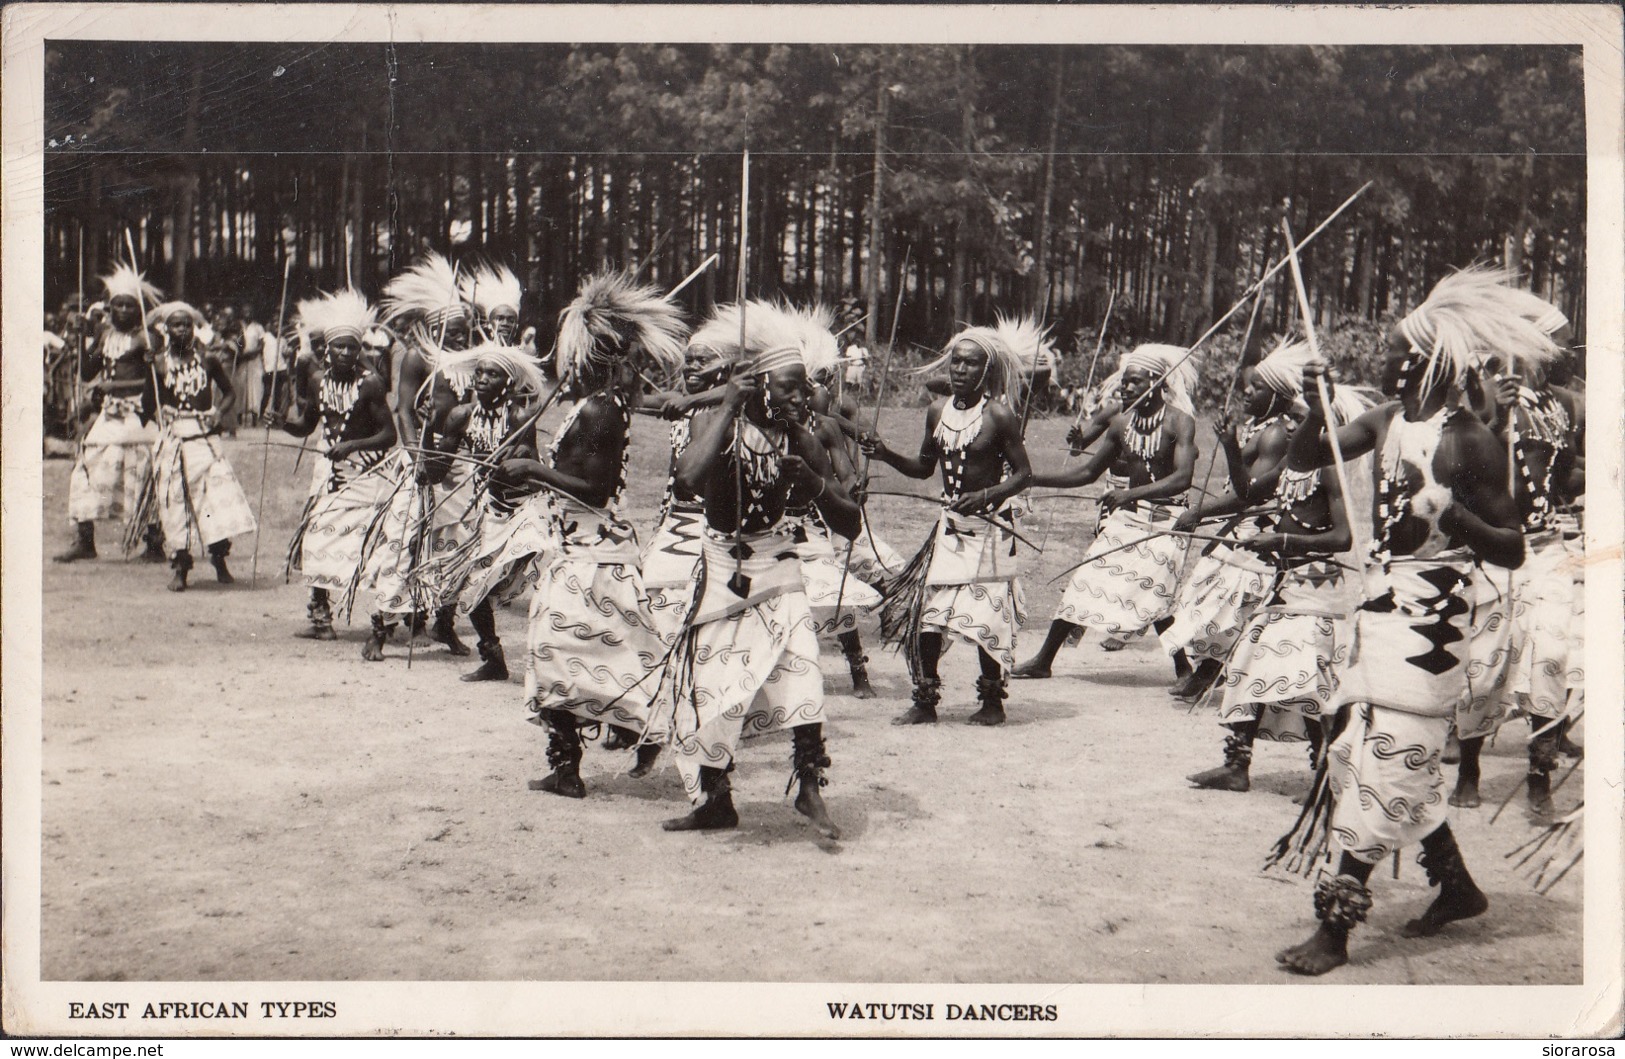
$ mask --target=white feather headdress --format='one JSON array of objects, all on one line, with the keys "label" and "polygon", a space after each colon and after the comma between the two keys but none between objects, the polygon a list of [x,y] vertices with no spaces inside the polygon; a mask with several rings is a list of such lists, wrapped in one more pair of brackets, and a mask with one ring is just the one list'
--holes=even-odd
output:
[{"label": "white feather headdress", "polygon": [[146,324],[148,328],[153,328],[161,324],[166,324],[169,317],[177,312],[182,312],[190,316],[195,328],[204,325],[207,321],[201,312],[187,302],[177,300],[173,300],[157,306],[148,312],[146,318]]},{"label": "white feather headdress", "polygon": [[1439,280],[1425,301],[1399,322],[1398,328],[1414,350],[1428,359],[1424,385],[1431,386],[1447,379],[1458,381],[1469,369],[1482,368],[1492,356],[1508,369],[1519,372],[1546,364],[1562,353],[1536,320],[1545,317],[1551,307],[1541,299],[1514,286],[1507,271],[1481,266],[1472,266]]},{"label": "white feather headdress", "polygon": [[326,339],[331,342],[340,337],[353,337],[360,341],[377,325],[377,311],[363,295],[351,288],[344,288],[321,297],[318,315],[322,322]]},{"label": "white feather headdress", "polygon": [[325,299],[320,295],[311,298],[299,300],[296,305],[295,326],[308,336],[319,336],[325,334]]},{"label": "white feather headdress", "polygon": [[561,312],[557,346],[560,365],[576,371],[589,362],[604,365],[630,356],[643,359],[665,377],[675,372],[681,366],[687,331],[678,308],[665,300],[657,287],[637,285],[630,273],[611,272],[593,276],[583,283],[575,300]]},{"label": "white feather headdress", "polygon": [[1000,313],[994,329],[1007,347],[1013,351],[1020,360],[1024,372],[1030,374],[1047,369],[1053,372],[1056,364],[1056,354],[1055,345],[1048,328],[1041,326],[1034,316],[1008,317]]},{"label": "white feather headdress", "polygon": [[490,315],[499,308],[507,308],[518,312],[523,295],[522,285],[513,271],[505,265],[493,266],[489,264],[483,264],[469,271],[461,278],[461,295],[463,300],[477,307],[484,319],[489,320]]},{"label": "white feather headdress", "polygon": [[835,315],[832,309],[822,304],[806,307],[793,307],[788,310],[800,321],[803,334],[803,357],[809,378],[818,379],[833,373],[840,363],[840,348],[834,332]]},{"label": "white feather headdress", "polygon": [[381,305],[384,319],[388,322],[400,321],[409,326],[421,329],[432,340],[436,332],[451,320],[468,317],[471,312],[461,293],[456,269],[442,254],[431,252],[386,284]]},{"label": "white feather headdress", "polygon": [[713,366],[738,354],[740,343],[739,305],[733,303],[714,306],[710,317],[694,330],[688,337],[687,345],[689,350],[704,351],[706,366]]},{"label": "white feather headdress", "polygon": [[[1314,359],[1309,343],[1284,337],[1276,349],[1253,366],[1260,380],[1274,392],[1291,400],[1318,401],[1318,394],[1304,394],[1302,383],[1304,369]],[[1339,423],[1346,423],[1366,411],[1373,403],[1371,396],[1361,388],[1341,384],[1336,386],[1332,398],[1332,410]]]},{"label": "white feather headdress", "polygon": [[113,272],[100,278],[110,302],[115,297],[127,296],[144,305],[154,305],[163,300],[163,292],[154,285],[146,280],[144,273],[139,272],[127,263],[120,262],[115,264]]},{"label": "white feather headdress", "polygon": [[987,354],[988,362],[984,380],[985,391],[991,396],[1002,396],[1009,392],[1015,381],[1023,372],[1024,363],[1019,353],[1010,347],[996,328],[978,326],[963,329],[948,340],[939,356],[914,371],[917,375],[934,373],[947,365],[956,347],[962,342],[969,342]]},{"label": "white feather headdress", "polygon": [[1198,378],[1194,357],[1187,357],[1188,350],[1184,347],[1154,343],[1137,346],[1123,356],[1120,369],[1123,374],[1136,369],[1145,371],[1153,376],[1153,385],[1163,385],[1164,399],[1167,404],[1194,416],[1192,393]]},{"label": "white feather headdress", "polygon": [[540,394],[545,384],[544,374],[537,360],[519,347],[507,346],[494,342],[481,345],[473,350],[473,366],[490,365],[505,373],[512,382],[510,392],[525,390]]}]

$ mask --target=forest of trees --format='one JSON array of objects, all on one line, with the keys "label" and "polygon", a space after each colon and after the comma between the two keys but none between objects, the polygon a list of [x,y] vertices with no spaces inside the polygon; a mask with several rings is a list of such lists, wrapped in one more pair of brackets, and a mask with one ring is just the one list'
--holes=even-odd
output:
[{"label": "forest of trees", "polygon": [[[526,317],[547,326],[587,272],[647,261],[646,277],[672,284],[714,251],[722,261],[683,297],[695,311],[735,295],[742,150],[751,150],[748,292],[866,305],[871,339],[890,330],[893,298],[904,287],[899,343],[939,344],[960,320],[985,321],[994,311],[1039,310],[1063,337],[1094,333],[1111,298],[1114,338],[1189,342],[1279,253],[1282,216],[1301,235],[1368,179],[1376,183],[1308,253],[1304,265],[1323,321],[1372,321],[1413,305],[1444,272],[1480,259],[1507,263],[1579,323],[1585,294],[1585,108],[1577,47],[796,45],[325,45],[60,42],[47,48],[46,282],[53,305],[76,288],[82,237],[87,276],[107,266],[129,230],[152,277],[174,295],[251,301],[273,314],[284,261],[293,258],[295,296],[353,281],[370,294],[423,248],[508,261],[527,283]],[[1295,310],[1290,286],[1276,286],[1264,308],[1264,325],[1282,330]]]}]

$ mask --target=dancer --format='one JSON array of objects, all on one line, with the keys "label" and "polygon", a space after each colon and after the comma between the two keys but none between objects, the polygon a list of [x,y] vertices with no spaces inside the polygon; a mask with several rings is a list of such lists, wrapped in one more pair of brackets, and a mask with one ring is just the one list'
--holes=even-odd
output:
[{"label": "dancer", "polygon": [[517,348],[486,343],[465,355],[472,363],[472,400],[455,406],[431,441],[424,463],[429,482],[441,482],[459,459],[472,469],[472,486],[480,510],[474,537],[455,551],[432,558],[413,573],[426,583],[422,593],[437,609],[449,600],[468,616],[479,638],[476,645],[482,665],[461,677],[464,682],[507,680],[509,673],[496,627],[492,599],[510,603],[536,584],[541,574],[536,564],[556,551],[558,543],[550,496],[544,492],[528,497],[493,479],[491,460],[535,460],[533,416],[537,405],[526,397],[542,390],[541,369]]},{"label": "dancer", "polygon": [[943,510],[925,543],[902,573],[883,587],[882,635],[903,648],[913,684],[913,704],[892,723],[902,725],[935,723],[942,690],[938,664],[947,633],[977,646],[980,673],[976,686],[980,708],[966,719],[971,725],[996,726],[1005,722],[1006,675],[1012,663],[1017,631],[1025,613],[1016,559],[1015,510],[1011,502],[1032,480],[1019,414],[1003,399],[1020,377],[1021,358],[1016,345],[1044,340],[1032,321],[1000,321],[999,328],[971,327],[953,336],[939,357],[919,370],[932,373],[946,365],[951,395],[935,400],[926,413],[925,432],[916,457],[896,453],[878,434],[864,435],[863,450],[912,478],[927,478],[941,465]]},{"label": "dancer", "polygon": [[309,335],[322,334],[322,356],[314,356],[295,373],[294,404],[282,428],[294,436],[307,437],[319,429],[323,447],[315,459],[319,485],[312,494],[290,547],[289,569],[301,572],[311,592],[307,612],[310,625],[294,635],[305,639],[334,640],[334,592],[348,595],[352,606],[354,589],[364,577],[363,562],[368,537],[392,491],[391,462],[403,468],[405,456],[391,451],[396,441],[396,429],[388,407],[383,379],[362,366],[362,337],[374,322],[376,313],[361,295],[347,289],[327,298],[300,302],[300,320]]},{"label": "dancer", "polygon": [[[846,557],[856,552],[856,544],[835,541],[812,501],[793,504],[786,516],[800,522],[795,531],[807,599],[819,635],[834,635],[848,664],[855,699],[868,699],[876,696],[867,674],[867,661],[856,622],[856,613],[869,611],[880,605],[881,596],[873,587],[847,569]],[[824,450],[834,475],[851,496],[857,494],[857,471],[850,458],[849,437],[842,428],[839,399],[828,387],[839,377],[840,353],[833,331],[834,313],[825,307],[789,310],[803,329],[803,360],[810,383],[807,426]]]},{"label": "dancer", "polygon": [[[75,541],[67,551],[53,557],[56,562],[66,563],[95,558],[94,522],[125,519],[136,513],[151,466],[152,451],[158,436],[149,395],[152,376],[151,360],[158,341],[143,325],[143,305],[159,303],[163,294],[131,266],[120,262],[102,281],[108,297],[107,326],[100,330],[80,366],[80,380],[90,384],[91,401],[100,401],[96,419],[84,436],[80,452],[69,478],[68,516],[75,529]],[[155,523],[141,528],[145,543],[144,562],[165,562],[161,533]]]},{"label": "dancer", "polygon": [[[1489,904],[1469,873],[1448,822],[1439,762],[1454,714],[1463,737],[1481,734],[1462,722],[1472,586],[1476,562],[1514,570],[1524,560],[1517,508],[1509,492],[1504,447],[1461,404],[1461,377],[1484,355],[1550,347],[1550,339],[1503,304],[1485,302],[1454,276],[1445,278],[1391,335],[1384,363],[1383,391],[1396,399],[1337,429],[1336,438],[1345,459],[1375,451],[1372,558],[1381,570],[1355,614],[1353,656],[1332,702],[1348,709],[1346,725],[1327,753],[1332,800],[1328,825],[1338,866],[1317,883],[1314,904],[1320,925],[1310,938],[1277,954],[1277,960],[1296,973],[1318,976],[1346,962],[1349,932],[1366,918],[1372,899],[1367,885],[1374,866],[1400,847],[1420,839],[1422,864],[1439,894],[1422,915],[1404,926],[1406,936],[1433,935],[1450,922],[1483,914]],[[1322,467],[1333,461],[1320,400],[1310,399],[1305,421],[1289,445],[1290,468]],[[1313,396],[1326,378],[1324,366],[1313,362],[1305,371],[1304,393]]]},{"label": "dancer", "polygon": [[[153,456],[153,481],[159,518],[173,573],[169,591],[184,592],[193,562],[191,546],[194,539],[206,548],[219,584],[235,583],[226,563],[232,537],[256,531],[257,525],[249,502],[215,438],[222,422],[227,422],[237,399],[229,371],[214,352],[202,349],[194,333],[203,316],[191,306],[179,301],[164,304],[148,313],[149,328],[162,322],[168,333],[167,345],[154,363],[161,431]],[[220,390],[217,404],[213,390]]]},{"label": "dancer", "polygon": [[461,278],[462,299],[477,310],[476,329],[482,332],[488,342],[501,346],[515,346],[519,335],[519,312],[523,291],[519,279],[507,265],[493,266],[486,264],[472,269]]},{"label": "dancer", "polygon": [[684,488],[677,475],[678,462],[691,439],[694,418],[705,403],[714,403],[712,393],[718,398],[732,366],[740,329],[737,305],[719,306],[710,318],[690,335],[683,358],[682,377],[685,395],[661,395],[647,406],[675,420],[670,430],[670,458],[668,479],[653,534],[640,562],[652,616],[663,643],[669,648],[675,644],[693,597],[703,540],[704,513],[702,497]]},{"label": "dancer", "polygon": [[[1487,634],[1491,622],[1475,614],[1473,659],[1482,669],[1468,668],[1473,700],[1486,715],[1478,727],[1487,728],[1507,718],[1515,708],[1527,712],[1533,733],[1529,743],[1526,789],[1529,807],[1539,816],[1552,813],[1550,773],[1557,766],[1568,698],[1565,680],[1568,670],[1575,583],[1556,513],[1566,491],[1578,483],[1583,491],[1583,469],[1576,484],[1573,453],[1574,425],[1566,403],[1549,384],[1548,367],[1561,359],[1563,348],[1554,339],[1547,348],[1518,348],[1511,359],[1485,358],[1476,374],[1487,383],[1488,421],[1512,455],[1512,481],[1525,540],[1526,562],[1518,570],[1489,582],[1502,596],[1484,602],[1498,626]],[[1513,286],[1511,275],[1487,269],[1468,269],[1454,277],[1463,290],[1482,302],[1506,304],[1551,338],[1567,325],[1567,319],[1546,301]],[[1485,737],[1461,738],[1458,780],[1449,802],[1454,806],[1479,806],[1480,755]]]},{"label": "dancer", "polygon": [[650,706],[660,683],[659,664],[664,655],[639,571],[637,535],[618,507],[625,486],[632,409],[644,374],[665,375],[676,370],[683,356],[685,330],[677,310],[655,289],[636,285],[628,273],[607,273],[590,278],[561,316],[558,347],[567,394],[577,401],[555,435],[546,460],[514,459],[502,463],[499,482],[522,488],[554,490],[561,542],[533,595],[529,622],[525,693],[532,721],[547,730],[549,775],[529,782],[530,789],[580,799],[587,793],[578,768],[583,755],[581,725],[609,725],[605,750],[637,746],[636,776],[651,771],[664,733]]},{"label": "dancer", "polygon": [[694,811],[662,825],[668,831],[709,830],[737,826],[729,780],[742,736],[791,729],[793,784],[800,783],[794,805],[827,839],[840,837],[819,792],[829,763],[823,736],[823,686],[817,633],[807,602],[789,508],[809,499],[830,529],[851,537],[858,531],[858,507],[832,473],[823,448],[806,427],[805,329],[791,313],[753,303],[747,307],[743,354],[752,358],[747,373],[730,380],[722,407],[697,416],[692,438],[677,464],[680,487],[703,498],[706,526],[695,604],[666,669],[672,684],[673,748]]},{"label": "dancer", "polygon": [[1301,361],[1309,354],[1306,344],[1284,343],[1275,353],[1242,372],[1242,410],[1248,421],[1239,431],[1227,414],[1214,428],[1226,462],[1230,492],[1185,511],[1174,523],[1175,531],[1192,532],[1203,522],[1224,521],[1210,532],[1232,543],[1208,542],[1183,580],[1175,602],[1171,623],[1161,638],[1164,649],[1200,659],[1189,676],[1175,685],[1169,694],[1188,701],[1200,700],[1220,677],[1254,609],[1269,592],[1276,576],[1270,566],[1248,552],[1247,539],[1272,528],[1275,520],[1267,515],[1247,517],[1244,509],[1271,496],[1282,469],[1291,428],[1297,423],[1291,412],[1301,384]]},{"label": "dancer", "polygon": [[[1285,465],[1286,445],[1303,416],[1302,372],[1312,353],[1307,343],[1288,343],[1244,373],[1246,410],[1270,424],[1254,439],[1268,456],[1280,452],[1270,472],[1237,483],[1247,492],[1211,506],[1212,513],[1221,515],[1273,497],[1275,509],[1266,528],[1239,543],[1274,566],[1263,604],[1250,615],[1228,659],[1219,721],[1228,729],[1222,766],[1187,777],[1198,788],[1242,792],[1250,788],[1250,767],[1255,739],[1308,741],[1312,769],[1324,744],[1323,724],[1330,719],[1328,705],[1349,652],[1342,563],[1335,557],[1351,548],[1351,533],[1339,484],[1331,468],[1298,470]],[[1333,412],[1340,426],[1363,414],[1370,402],[1351,387],[1338,387]]]},{"label": "dancer", "polygon": [[1071,578],[1039,653],[1015,669],[1013,676],[1023,679],[1047,679],[1061,646],[1090,627],[1125,641],[1151,627],[1162,633],[1169,625],[1186,548],[1186,538],[1168,533],[1183,506],[1193,476],[1196,448],[1190,390],[1196,371],[1183,348],[1164,345],[1142,345],[1124,356],[1119,392],[1122,410],[1114,415],[1098,450],[1075,470],[1033,475],[1034,485],[1065,488],[1088,484],[1108,472],[1121,481],[1099,499],[1104,519],[1093,544]]},{"label": "dancer", "polygon": [[[417,588],[425,583],[417,568],[464,546],[474,537],[480,510],[474,498],[471,464],[455,461],[439,482],[432,484],[418,457],[454,407],[472,400],[473,362],[461,355],[470,343],[474,310],[462,297],[457,270],[442,256],[431,252],[385,285],[382,309],[384,321],[400,335],[395,414],[412,482],[396,491],[385,525],[383,561],[369,558],[369,576],[376,591],[372,636],[362,651],[368,661],[382,661],[384,646],[400,619],[408,619],[412,636],[420,634],[427,621],[428,600]],[[455,632],[456,600],[441,600],[434,612],[431,639],[445,645],[455,658],[472,653]]]}]

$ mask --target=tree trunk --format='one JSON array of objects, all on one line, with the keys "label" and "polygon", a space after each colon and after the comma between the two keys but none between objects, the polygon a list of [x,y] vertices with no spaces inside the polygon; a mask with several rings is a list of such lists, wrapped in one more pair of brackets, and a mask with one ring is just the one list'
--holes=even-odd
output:
[{"label": "tree trunk", "polygon": [[1034,313],[1042,314],[1046,307],[1042,304],[1049,284],[1049,262],[1051,217],[1055,184],[1055,167],[1063,88],[1065,52],[1057,48],[1053,82],[1054,86],[1048,135],[1034,265],[1029,284],[1029,306]]}]

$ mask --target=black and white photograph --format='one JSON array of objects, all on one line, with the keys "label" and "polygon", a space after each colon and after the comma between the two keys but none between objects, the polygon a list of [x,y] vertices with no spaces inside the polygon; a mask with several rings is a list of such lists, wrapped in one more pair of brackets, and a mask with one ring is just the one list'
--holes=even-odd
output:
[{"label": "black and white photograph", "polygon": [[1264,8],[510,7],[32,4],[5,8],[5,1032],[80,1037],[408,1035],[627,1036],[1615,1036],[1621,1031],[1621,265],[1620,12],[1614,7]]}]

